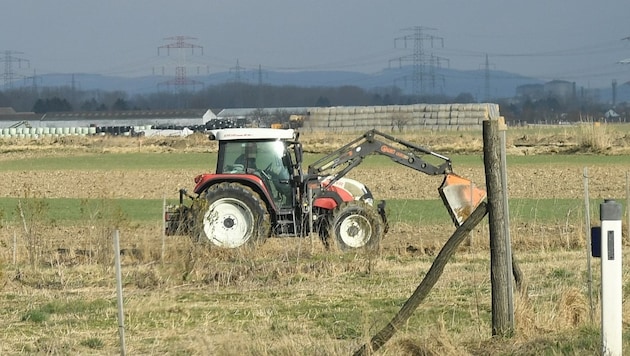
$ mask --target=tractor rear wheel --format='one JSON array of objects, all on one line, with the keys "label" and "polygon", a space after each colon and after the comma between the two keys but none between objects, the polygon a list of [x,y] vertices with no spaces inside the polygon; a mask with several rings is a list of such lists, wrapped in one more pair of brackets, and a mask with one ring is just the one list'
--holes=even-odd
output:
[{"label": "tractor rear wheel", "polygon": [[383,225],[380,217],[374,208],[368,204],[362,201],[353,201],[343,203],[334,209],[329,230],[328,238],[333,238],[341,250],[348,250],[361,248],[374,249],[378,248],[383,234]]},{"label": "tractor rear wheel", "polygon": [[253,245],[262,243],[270,234],[270,217],[263,201],[257,193],[250,188],[241,184],[224,182],[210,187],[206,192],[207,207],[203,216],[203,235],[213,244],[220,247],[235,248],[248,244]]}]

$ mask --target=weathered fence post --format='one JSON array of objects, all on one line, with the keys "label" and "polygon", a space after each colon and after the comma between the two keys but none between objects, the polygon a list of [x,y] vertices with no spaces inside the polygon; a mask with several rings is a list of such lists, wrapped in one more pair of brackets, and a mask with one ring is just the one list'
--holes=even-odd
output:
[{"label": "weathered fence post", "polygon": [[509,263],[510,259],[508,257],[511,252],[506,236],[504,198],[507,193],[503,188],[501,176],[502,170],[500,153],[501,149],[499,135],[499,120],[483,120],[484,163],[488,198],[488,210],[491,257],[492,310],[492,334],[496,336],[507,337],[512,335],[514,330],[513,317],[510,313],[509,306],[511,305],[509,289],[511,285],[512,267]]},{"label": "weathered fence post", "polygon": [[512,284],[513,264],[514,266],[511,244],[509,211],[508,190],[507,169],[506,136],[507,126],[503,117],[499,117],[499,123],[498,128],[500,132],[500,158],[502,193],[504,218],[504,222],[506,254],[507,259],[506,266],[508,275],[506,287],[508,292],[508,312],[509,322],[514,328],[513,282]]},{"label": "weathered fence post", "polygon": [[163,195],[162,216],[161,215],[162,225],[161,247],[160,261],[163,265],[164,261],[165,251],[166,229],[166,218],[165,220],[166,212],[166,197],[167,196]]},{"label": "weathered fence post", "polygon": [[115,264],[116,277],[117,295],[118,319],[118,323],[120,346],[120,354],[123,356],[126,354],[125,339],[125,332],[124,317],[123,304],[122,281],[120,254],[119,231],[115,230],[113,235]]},{"label": "weathered fence post", "polygon": [[589,316],[591,323],[594,321],[594,315],[593,296],[592,289],[593,281],[592,272],[591,249],[591,231],[590,208],[589,183],[588,168],[584,167],[583,171],[583,175],[585,212],[585,228],[586,240],[587,268],[587,284],[589,304]]},{"label": "weathered fence post", "polygon": [[627,219],[626,223],[627,232],[627,236],[630,236],[630,171],[626,171],[626,201]]}]

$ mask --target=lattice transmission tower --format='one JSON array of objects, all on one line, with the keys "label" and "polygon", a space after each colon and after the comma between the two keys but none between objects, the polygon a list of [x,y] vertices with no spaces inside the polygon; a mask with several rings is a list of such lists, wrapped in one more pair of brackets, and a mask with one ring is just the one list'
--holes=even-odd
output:
[{"label": "lattice transmission tower", "polygon": [[0,62],[4,62],[4,70],[3,74],[4,86],[6,88],[11,88],[14,81],[19,78],[24,77],[14,72],[14,64],[17,63],[20,69],[23,62],[29,64],[29,61],[23,58],[16,57],[15,55],[22,54],[24,53],[20,52],[8,50],[5,50],[4,55],[0,58]]},{"label": "lattice transmission tower", "polygon": [[[404,77],[405,83],[408,79],[412,84],[412,91],[415,96],[424,95],[428,93],[434,94],[444,88],[445,82],[444,78],[437,73],[444,62],[448,62],[448,59],[435,55],[430,49],[435,47],[438,43],[443,48],[443,38],[427,34],[427,31],[432,31],[437,29],[419,26],[405,29],[410,34],[395,38],[394,46],[399,49],[401,45],[406,49],[410,49],[412,53],[394,59],[399,62],[399,66],[402,68],[404,62],[411,62],[412,66],[412,74]],[[438,82],[442,82],[441,88]]]},{"label": "lattice transmission tower", "polygon": [[187,40],[197,40],[193,37],[183,36],[176,36],[164,38],[165,41],[172,41],[172,42],[158,47],[158,56],[160,55],[161,51],[166,50],[166,54],[170,56],[171,50],[177,50],[177,54],[178,56],[175,68],[175,77],[172,79],[158,83],[158,87],[165,86],[169,88],[172,86],[180,90],[183,90],[188,87],[192,87],[194,90],[197,85],[203,87],[203,83],[189,78],[187,76],[187,53],[190,52],[190,55],[194,55],[196,49],[201,51],[201,55],[203,55],[203,47],[192,43],[187,42]]}]

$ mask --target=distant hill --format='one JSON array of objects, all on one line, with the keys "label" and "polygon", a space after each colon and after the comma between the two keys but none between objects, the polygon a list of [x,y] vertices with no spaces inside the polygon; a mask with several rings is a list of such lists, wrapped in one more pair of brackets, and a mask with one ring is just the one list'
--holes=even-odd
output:
[{"label": "distant hill", "polygon": [[[264,84],[277,86],[324,87],[355,86],[368,90],[374,90],[396,86],[408,94],[413,92],[412,82],[413,70],[410,66],[393,69],[385,69],[377,73],[370,74],[346,71],[306,71],[286,72],[264,71],[260,73],[260,78]],[[131,95],[151,93],[167,89],[169,80],[173,81],[174,77],[163,76],[121,77],[82,73],[72,74],[47,74],[39,76],[38,86],[48,87],[73,86],[81,90],[124,91]],[[433,93],[454,97],[462,93],[470,93],[477,101],[484,101],[486,97],[486,72],[482,70],[467,71],[439,68],[432,74],[425,74],[423,92],[428,94]],[[515,97],[516,87],[526,84],[540,84],[545,83],[540,80],[502,71],[489,71],[490,99]],[[204,86],[212,86],[234,81],[233,73],[224,72],[207,75],[191,75],[187,78],[199,84],[186,88],[198,90]],[[255,85],[259,82],[259,73],[255,71],[245,71],[240,74],[240,81]],[[618,85],[618,101],[630,99],[630,84]],[[600,88],[599,93],[600,101],[610,101],[613,91],[609,88]]]}]

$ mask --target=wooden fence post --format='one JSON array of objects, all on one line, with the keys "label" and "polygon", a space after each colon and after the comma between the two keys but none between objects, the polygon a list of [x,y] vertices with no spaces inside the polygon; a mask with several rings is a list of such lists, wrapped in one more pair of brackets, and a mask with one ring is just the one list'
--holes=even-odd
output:
[{"label": "wooden fence post", "polygon": [[513,317],[510,313],[510,290],[512,273],[512,268],[509,264],[511,251],[506,236],[506,222],[504,202],[505,193],[502,183],[502,168],[500,155],[501,149],[499,134],[499,120],[485,120],[483,123],[484,161],[488,200],[488,214],[490,241],[491,259],[492,307],[492,336],[508,337],[513,335],[514,330]]},{"label": "wooden fence post", "polygon": [[121,271],[120,252],[119,234],[119,230],[115,230],[113,235],[114,245],[115,268],[116,274],[117,297],[118,317],[119,340],[120,342],[120,356],[126,356],[125,335],[124,312],[123,307],[122,277]]},{"label": "wooden fence post", "polygon": [[485,216],[487,212],[487,204],[483,201],[463,223],[456,230],[447,241],[438,254],[426,275],[413,293],[400,310],[388,324],[375,335],[371,338],[370,342],[362,345],[359,349],[355,351],[354,356],[363,356],[370,355],[378,350],[395,334],[397,330],[401,329],[415,310],[425,298],[439,279],[442,274],[447,263],[454,254],[461,243],[468,235],[471,231]]}]

